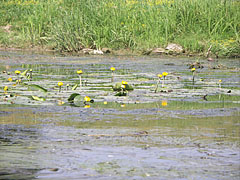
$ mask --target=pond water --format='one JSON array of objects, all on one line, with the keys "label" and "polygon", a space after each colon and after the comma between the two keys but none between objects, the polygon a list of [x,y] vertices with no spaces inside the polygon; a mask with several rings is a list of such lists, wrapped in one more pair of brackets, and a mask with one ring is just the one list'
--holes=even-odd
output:
[{"label": "pond water", "polygon": [[[240,179],[240,173],[240,88],[239,59],[220,59],[211,63],[204,59],[188,58],[182,58],[107,56],[67,57],[63,56],[40,54],[33,53],[0,51],[0,167],[0,179],[25,179],[59,180],[72,179],[212,179]],[[126,81],[134,87],[134,91],[129,91],[127,96],[115,96],[116,92],[111,89],[114,83]],[[68,98],[74,93],[78,93],[83,97],[87,96],[94,99],[94,103],[84,103],[80,101],[68,102]],[[15,75],[15,70],[23,71],[32,69],[32,82],[23,75]],[[202,64],[204,68],[196,69],[193,83],[193,75],[189,66],[197,61]],[[84,72],[81,76],[83,86],[72,90],[75,85],[79,83],[79,77],[76,71],[80,69]],[[161,78],[157,88],[158,74],[163,72],[169,72],[165,79]],[[116,68],[112,78],[111,66]],[[58,82],[63,82],[63,85],[59,91]],[[21,78],[21,83],[15,83]],[[7,85],[8,90],[4,89]]]}]

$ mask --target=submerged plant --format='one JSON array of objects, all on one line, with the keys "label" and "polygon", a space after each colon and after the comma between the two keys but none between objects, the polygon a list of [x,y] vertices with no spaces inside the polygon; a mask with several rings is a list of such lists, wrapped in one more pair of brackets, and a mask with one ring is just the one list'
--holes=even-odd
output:
[{"label": "submerged plant", "polygon": [[166,76],[169,74],[167,72],[163,72],[162,74],[163,78],[162,89],[164,87]]},{"label": "submerged plant", "polygon": [[59,92],[61,92],[61,88],[63,85],[63,83],[62,82],[58,82],[59,90]]},{"label": "submerged plant", "polygon": [[77,73],[79,76],[79,81],[80,89],[82,86],[82,81],[81,76],[83,72],[82,70],[78,70]]},{"label": "submerged plant", "polygon": [[116,68],[112,67],[110,69],[112,72],[111,82],[115,81],[114,80],[114,73],[115,69]]}]

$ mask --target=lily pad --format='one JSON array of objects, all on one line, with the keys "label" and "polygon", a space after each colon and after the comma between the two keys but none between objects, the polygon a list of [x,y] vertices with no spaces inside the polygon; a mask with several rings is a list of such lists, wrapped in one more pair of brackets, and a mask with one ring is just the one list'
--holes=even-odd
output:
[{"label": "lily pad", "polygon": [[[122,90],[122,86],[121,88],[122,84],[123,83],[119,82],[117,83],[113,86],[113,90],[116,91],[121,91]],[[133,91],[134,90],[132,86],[133,85],[127,84],[125,86],[125,90],[129,91]]]},{"label": "lily pad", "polygon": [[49,91],[48,90],[40,86],[35,84],[30,84],[32,85],[28,85],[28,89],[29,88],[32,90],[39,90],[45,92]]},{"label": "lily pad", "polygon": [[75,98],[75,97],[81,95],[78,93],[73,93],[73,95],[72,93],[68,99],[69,102],[73,102]]},{"label": "lily pad", "polygon": [[40,97],[31,95],[33,96],[30,97],[34,100],[39,101],[45,101],[47,99]]}]

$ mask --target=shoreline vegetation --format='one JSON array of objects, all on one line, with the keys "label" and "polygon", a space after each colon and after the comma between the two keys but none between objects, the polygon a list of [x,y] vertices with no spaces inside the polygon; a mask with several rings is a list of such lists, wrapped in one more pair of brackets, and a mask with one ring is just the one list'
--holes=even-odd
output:
[{"label": "shoreline vegetation", "polygon": [[0,48],[15,49],[50,50],[55,52],[77,54],[91,54],[112,53],[119,54],[162,55],[188,55],[186,56],[199,55],[209,57],[240,57],[240,40],[239,36],[240,26],[240,1],[236,0],[132,0],[31,0],[2,0],[0,4]]}]

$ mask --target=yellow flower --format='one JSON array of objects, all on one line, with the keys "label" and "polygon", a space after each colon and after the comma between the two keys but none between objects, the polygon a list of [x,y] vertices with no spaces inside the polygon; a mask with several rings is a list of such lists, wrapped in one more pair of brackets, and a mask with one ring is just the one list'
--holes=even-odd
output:
[{"label": "yellow flower", "polygon": [[161,106],[162,105],[163,106],[167,106],[167,101],[166,100],[162,100]]},{"label": "yellow flower", "polygon": [[142,27],[145,27],[145,24],[142,24]]},{"label": "yellow flower", "polygon": [[58,102],[58,105],[62,105],[66,103],[62,101],[60,99]]},{"label": "yellow flower", "polygon": [[222,80],[219,80],[219,83],[222,83]]},{"label": "yellow flower", "polygon": [[92,106],[88,105],[85,105],[84,108],[90,108]]},{"label": "yellow flower", "polygon": [[121,85],[121,88],[125,89],[126,87],[126,85]]},{"label": "yellow flower", "polygon": [[12,78],[10,76],[8,79],[9,82],[12,82]]},{"label": "yellow flower", "polygon": [[128,84],[128,82],[124,81],[122,81],[123,86],[124,85]]},{"label": "yellow flower", "polygon": [[161,78],[162,76],[162,74],[158,74],[158,77]]},{"label": "yellow flower", "polygon": [[122,107],[123,107],[127,106],[124,104],[119,105]]},{"label": "yellow flower", "polygon": [[64,84],[62,82],[58,82],[58,86],[62,87],[61,86]]},{"label": "yellow flower", "polygon": [[111,71],[115,71],[115,68],[113,67],[110,68]]},{"label": "yellow flower", "polygon": [[22,71],[17,70],[16,69],[15,74],[19,75],[21,72]]},{"label": "yellow flower", "polygon": [[85,96],[84,99],[84,101],[89,102],[91,101],[91,98],[87,96]]},{"label": "yellow flower", "polygon": [[4,89],[5,93],[8,89],[8,86],[5,86]]},{"label": "yellow flower", "polygon": [[16,79],[16,83],[21,83],[21,79],[17,80]]},{"label": "yellow flower", "polygon": [[162,74],[165,78],[168,74],[167,72],[163,72]]},{"label": "yellow flower", "polygon": [[105,105],[109,103],[106,101],[103,102]]},{"label": "yellow flower", "polygon": [[193,72],[197,69],[194,68],[192,68],[191,71]]},{"label": "yellow flower", "polygon": [[78,70],[77,73],[78,75],[79,73],[79,75],[83,73],[83,71],[82,70]]}]

